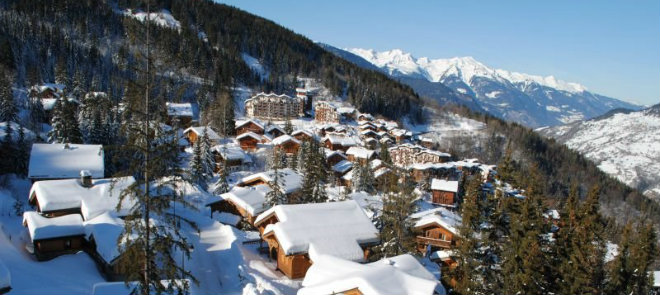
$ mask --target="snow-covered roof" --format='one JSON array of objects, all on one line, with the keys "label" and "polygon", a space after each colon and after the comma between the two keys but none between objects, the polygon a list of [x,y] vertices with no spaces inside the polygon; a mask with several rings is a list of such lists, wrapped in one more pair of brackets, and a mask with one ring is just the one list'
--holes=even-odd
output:
[{"label": "snow-covered roof", "polygon": [[371,114],[365,113],[361,113],[360,115],[359,113],[359,117],[363,117],[370,120],[373,120],[374,118]]},{"label": "snow-covered roof", "polygon": [[175,103],[167,102],[166,104],[168,115],[173,116],[179,116],[192,117],[194,116],[193,107],[191,103]]},{"label": "snow-covered roof", "polygon": [[383,161],[379,159],[375,159],[369,163],[370,169],[376,169],[382,166],[383,165]]},{"label": "snow-covered roof", "polygon": [[546,211],[543,215],[544,218],[558,220],[560,219],[560,215],[559,211],[555,209],[551,209],[551,210]]},{"label": "snow-covered roof", "polygon": [[354,192],[348,195],[350,198],[358,203],[368,217],[372,218],[380,214],[381,210],[382,212],[383,204],[382,199],[377,195],[373,195],[366,193],[368,192],[361,191],[357,192]]},{"label": "snow-covered roof", "polygon": [[299,134],[304,134],[310,137],[314,137],[314,133],[308,130],[303,129],[299,129],[292,132],[292,135],[295,136]]},{"label": "snow-covered roof", "polygon": [[219,196],[222,198],[228,200],[247,211],[250,215],[254,216],[266,210],[265,204],[266,200],[266,196],[271,190],[268,185],[258,185],[250,187],[235,187],[230,191]]},{"label": "snow-covered roof", "polygon": [[[119,178],[101,179],[92,180],[93,186],[89,188],[83,187],[78,179],[70,179],[38,181],[33,184],[30,190],[29,200],[36,198],[41,212],[80,208],[83,217],[88,220],[106,211],[114,211],[119,201],[120,192],[135,182],[132,176]],[[119,215],[125,215],[132,205],[132,199],[127,197],[122,201],[122,211]]]},{"label": "snow-covered roof", "polygon": [[357,142],[351,137],[341,135],[333,134],[328,134],[324,137],[323,141],[329,140],[331,144],[338,144],[344,146],[353,146],[357,145]]},{"label": "snow-covered roof", "polygon": [[461,224],[461,217],[457,214],[447,209],[442,207],[432,209],[415,213],[410,216],[411,219],[416,219],[415,227],[420,227],[435,223],[441,226],[456,235],[458,234],[458,229]]},{"label": "snow-covered roof", "polygon": [[428,271],[411,255],[406,254],[388,258],[367,264],[362,264],[340,258],[324,255],[317,258],[308,270],[302,283],[303,288],[298,291],[297,295],[337,294],[357,288],[360,294],[369,295],[392,294],[425,295],[432,295],[439,283],[435,276]]},{"label": "snow-covered roof", "polygon": [[347,160],[343,160],[339,162],[332,167],[332,170],[339,173],[344,173],[353,168],[353,163]]},{"label": "snow-covered roof", "polygon": [[74,178],[78,177],[81,170],[87,170],[91,172],[93,178],[100,178],[104,177],[104,153],[102,145],[70,144],[40,144],[34,143],[32,147],[30,158],[29,167],[28,178],[55,179],[70,178]]},{"label": "snow-covered roof", "polygon": [[653,271],[653,276],[654,280],[653,287],[656,288],[660,288],[660,271]]},{"label": "snow-covered roof", "polygon": [[255,119],[247,119],[249,120],[240,121],[236,121],[235,129],[241,127],[250,123],[252,123],[262,129],[264,129],[264,125],[259,121]]},{"label": "snow-covered roof", "polygon": [[0,260],[0,290],[3,289],[10,288],[11,286],[11,275],[9,270],[4,263]]},{"label": "snow-covered roof", "polygon": [[340,151],[335,151],[327,149],[325,149],[325,156],[326,160],[336,155],[338,155],[345,159],[346,159],[346,157],[344,153]]},{"label": "snow-covered roof", "polygon": [[23,213],[23,223],[27,226],[31,241],[35,241],[47,239],[83,235],[85,234],[82,217],[78,214],[72,214],[49,218],[45,217],[34,211],[28,211]]},{"label": "snow-covered roof", "polygon": [[211,151],[219,153],[225,160],[240,160],[245,163],[247,162],[251,162],[251,159],[240,147],[231,145],[216,145],[211,148]]},{"label": "snow-covered roof", "polygon": [[338,109],[337,107],[337,112],[341,114],[350,114],[355,112],[356,110],[355,108],[351,107],[339,107]]},{"label": "snow-covered roof", "polygon": [[375,151],[367,149],[363,147],[361,147],[351,146],[346,152],[347,155],[352,155],[357,158],[364,159],[368,159],[372,158],[375,154]]},{"label": "snow-covered roof", "polygon": [[[10,125],[12,129],[11,136],[13,142],[17,142],[17,141],[19,137],[19,131],[20,125],[14,122],[10,122]],[[22,128],[24,133],[24,139],[27,141],[31,141],[35,139],[35,133],[28,129],[23,126]],[[0,122],[0,140],[4,140],[4,139],[6,135],[7,122]]]},{"label": "snow-covered roof", "polygon": [[259,141],[259,140],[263,139],[261,138],[263,137],[253,132],[246,132],[236,137],[238,138],[235,139],[240,140],[244,138],[250,137],[255,139]]},{"label": "snow-covered roof", "polygon": [[301,142],[297,139],[289,135],[285,134],[284,134],[272,140],[272,143],[275,145],[280,145],[290,141],[296,143],[296,144],[300,144]]},{"label": "snow-covered roof", "polygon": [[270,124],[272,125],[268,125],[265,130],[268,134],[269,133],[275,130],[277,130],[281,132],[286,134],[286,132],[283,128],[278,125],[274,124]]},{"label": "snow-covered roof", "polygon": [[431,184],[431,190],[435,190],[451,192],[457,193],[459,184],[458,181],[453,181],[441,179],[439,179],[433,178]]},{"label": "snow-covered roof", "polygon": [[96,247],[96,252],[108,263],[112,263],[120,254],[119,247],[117,243],[119,237],[124,229],[124,221],[109,212],[105,212],[89,220],[88,220],[83,223],[84,226],[85,236],[89,242],[93,236]]},{"label": "snow-covered roof", "polygon": [[190,127],[185,130],[184,129],[184,134],[188,133],[189,132],[193,132],[199,136],[199,137],[203,136],[203,135],[206,130],[207,136],[208,136],[210,140],[212,140],[216,141],[221,139],[221,138],[212,128],[205,126],[199,126],[195,127]]},{"label": "snow-covered roof", "polygon": [[[290,168],[278,169],[278,174],[279,185],[283,192],[287,194],[294,192],[298,190],[302,187],[302,176]],[[275,174],[274,170],[270,170],[268,171],[255,174],[245,177],[241,180],[239,184],[244,184],[259,179],[261,179],[268,183],[272,182],[274,178]]]},{"label": "snow-covered roof", "polygon": [[360,244],[379,242],[378,232],[356,201],[351,200],[339,202],[287,205],[278,205],[259,215],[254,224],[256,224],[273,214],[277,217],[278,223],[267,225],[262,235],[273,233],[285,254],[308,253],[311,260],[315,261],[321,255],[330,255],[345,259],[356,261],[364,261],[364,254]]},{"label": "snow-covered roof", "polygon": [[391,170],[385,167],[382,167],[374,171],[374,177],[377,178],[381,177],[382,176],[391,171]]}]

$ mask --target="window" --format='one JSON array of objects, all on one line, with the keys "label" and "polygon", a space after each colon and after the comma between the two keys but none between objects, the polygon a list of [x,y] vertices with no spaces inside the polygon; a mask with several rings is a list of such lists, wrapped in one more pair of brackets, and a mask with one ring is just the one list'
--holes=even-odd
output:
[{"label": "window", "polygon": [[71,248],[71,241],[72,240],[68,239],[66,240],[65,241],[65,248],[67,249]]}]

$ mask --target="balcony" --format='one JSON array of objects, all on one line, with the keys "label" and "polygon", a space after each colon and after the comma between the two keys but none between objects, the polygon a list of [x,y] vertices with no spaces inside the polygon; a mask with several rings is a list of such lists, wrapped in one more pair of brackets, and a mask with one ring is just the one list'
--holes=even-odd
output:
[{"label": "balcony", "polygon": [[422,236],[417,236],[416,239],[418,244],[429,245],[433,246],[447,249],[451,248],[453,244],[452,241],[442,240],[440,239],[430,238]]}]

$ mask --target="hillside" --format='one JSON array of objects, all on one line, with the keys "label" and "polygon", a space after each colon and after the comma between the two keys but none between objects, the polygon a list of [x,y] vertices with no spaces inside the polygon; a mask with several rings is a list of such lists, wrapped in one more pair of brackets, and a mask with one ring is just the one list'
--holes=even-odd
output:
[{"label": "hillside", "polygon": [[346,50],[373,64],[389,75],[398,79],[420,80],[431,82],[425,84],[418,82],[410,85],[423,96],[430,84],[440,83],[458,93],[473,97],[481,108],[475,108],[473,104],[463,104],[477,111],[484,110],[499,118],[520,123],[529,127],[552,126],[595,117],[617,108],[639,109],[639,106],[591,92],[579,84],[560,80],[552,76],[545,77],[491,68],[471,57],[459,57],[447,59],[430,59],[426,57],[417,58],[398,49],[382,52],[366,49],[353,48]]},{"label": "hillside", "polygon": [[646,110],[634,112],[615,112],[590,120],[577,122],[566,125],[547,128],[542,128],[537,131],[546,136],[554,138],[568,147],[581,153],[596,163],[601,170],[632,187],[636,188],[660,202],[660,105],[656,105]]}]

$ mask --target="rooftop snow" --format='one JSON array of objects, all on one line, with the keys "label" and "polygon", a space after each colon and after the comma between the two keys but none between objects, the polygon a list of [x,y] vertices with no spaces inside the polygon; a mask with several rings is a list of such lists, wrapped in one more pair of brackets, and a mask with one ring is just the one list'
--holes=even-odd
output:
[{"label": "rooftop snow", "polygon": [[[298,190],[302,187],[302,176],[297,173],[293,170],[289,168],[278,169],[278,176],[279,184],[284,193],[288,194],[294,192]],[[248,176],[243,178],[240,182],[242,184],[248,183],[255,180],[262,179],[268,183],[273,182],[275,174],[273,169],[268,171],[259,173]]]},{"label": "rooftop snow", "polygon": [[200,127],[190,127],[185,130],[184,129],[184,134],[189,132],[193,132],[199,136],[202,137],[205,131],[210,140],[214,140],[216,141],[221,139],[221,138],[212,128],[199,126]]},{"label": "rooftop snow", "polygon": [[364,159],[369,159],[375,155],[375,151],[371,150],[361,147],[356,147],[354,146],[349,148],[346,152],[347,155],[352,155],[357,158]]},{"label": "rooftop snow", "polygon": [[85,234],[82,217],[78,214],[72,214],[56,217],[49,218],[42,216],[38,213],[33,211],[29,211],[23,213],[23,223],[27,226],[31,241],[35,241],[47,239],[83,235]]},{"label": "rooftop snow", "polygon": [[[133,177],[122,177],[124,178],[102,179],[93,180],[93,186],[89,188],[83,187],[78,179],[70,179],[38,181],[32,185],[29,196],[30,200],[36,198],[41,212],[46,212],[59,210],[80,208],[84,219],[88,220],[106,211],[114,211],[119,201],[120,192],[135,182]],[[132,205],[131,198],[125,198],[122,204],[122,212],[127,212]]]},{"label": "rooftop snow", "polygon": [[168,114],[168,115],[173,116],[189,117],[193,117],[194,116],[193,107],[191,103],[172,103],[168,102],[166,103]]},{"label": "rooftop snow", "polygon": [[241,134],[235,139],[240,140],[244,138],[250,137],[257,140],[261,140],[262,136],[259,135],[253,132],[246,132]]},{"label": "rooftop snow", "polygon": [[353,146],[357,145],[357,142],[351,137],[333,134],[329,134],[324,137],[323,141],[328,140],[329,140],[331,144],[338,144],[344,146]]},{"label": "rooftop snow", "polygon": [[427,225],[435,223],[441,226],[456,235],[458,234],[458,229],[461,224],[461,217],[457,214],[446,209],[441,207],[432,209],[416,213],[410,216],[411,219],[417,219],[415,226],[416,228]]},{"label": "rooftop snow", "polygon": [[343,160],[339,162],[332,167],[332,170],[339,173],[344,173],[353,168],[353,163],[347,160]]},{"label": "rooftop snow", "polygon": [[244,162],[251,162],[250,158],[241,148],[237,146],[227,145],[216,145],[211,148],[211,151],[219,153],[225,160],[240,160]]},{"label": "rooftop snow", "polygon": [[118,218],[107,212],[103,213],[90,220],[84,222],[84,226],[85,236],[88,241],[93,237],[96,247],[96,252],[108,263],[112,263],[120,254],[119,248],[117,242],[124,229],[124,224],[123,220]]},{"label": "rooftop snow", "polygon": [[246,210],[250,215],[254,216],[266,210],[265,204],[266,200],[266,195],[272,190],[266,185],[258,185],[251,187],[235,187],[229,192],[222,194],[220,197],[224,199],[229,200],[238,206]]},{"label": "rooftop snow", "polygon": [[426,270],[412,255],[406,254],[388,258],[367,264],[362,264],[326,255],[318,257],[309,269],[302,283],[303,288],[298,291],[297,295],[337,294],[357,288],[360,293],[366,295],[389,294],[432,295],[436,287],[439,283],[433,274]]},{"label": "rooftop snow", "polygon": [[279,222],[267,225],[263,234],[273,233],[277,239],[286,255],[308,252],[311,260],[315,261],[321,255],[330,255],[345,259],[356,261],[364,261],[364,254],[360,244],[379,242],[378,232],[356,201],[351,200],[340,202],[288,205],[279,205],[272,208],[259,215],[255,222],[257,224],[268,216],[274,214]]},{"label": "rooftop snow", "polygon": [[442,179],[438,179],[434,178],[432,181],[431,186],[431,190],[435,190],[458,193],[458,181],[451,181]]},{"label": "rooftop snow", "polygon": [[69,148],[65,148],[65,144],[40,144],[34,143],[32,147],[29,166],[28,178],[52,179],[71,178],[78,178],[81,170],[87,170],[91,172],[93,178],[100,178],[104,177],[104,154],[102,145],[69,144]]},{"label": "rooftop snow", "polygon": [[241,121],[236,121],[235,129],[241,127],[250,123],[252,123],[259,127],[259,128],[264,129],[264,125],[262,123],[255,119],[247,119],[249,120]]},{"label": "rooftop snow", "polygon": [[296,143],[296,144],[300,144],[300,141],[293,137],[289,135],[285,134],[286,135],[282,135],[272,140],[272,143],[275,145],[280,145],[290,141]]}]

